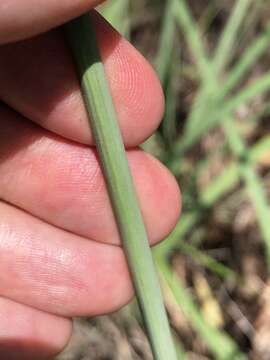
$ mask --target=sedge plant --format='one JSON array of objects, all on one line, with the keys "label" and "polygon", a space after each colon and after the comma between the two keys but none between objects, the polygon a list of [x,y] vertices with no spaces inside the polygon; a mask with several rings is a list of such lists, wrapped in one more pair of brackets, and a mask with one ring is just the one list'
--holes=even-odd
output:
[{"label": "sedge plant", "polygon": [[66,24],[66,31],[77,69],[86,108],[89,115],[89,121],[102,165],[103,171],[115,216],[135,288],[136,293],[145,323],[155,360],[175,360],[177,357],[174,346],[158,280],[154,265],[144,224],[130,172],[119,128],[116,114],[98,47],[94,28],[90,16],[86,14]]}]

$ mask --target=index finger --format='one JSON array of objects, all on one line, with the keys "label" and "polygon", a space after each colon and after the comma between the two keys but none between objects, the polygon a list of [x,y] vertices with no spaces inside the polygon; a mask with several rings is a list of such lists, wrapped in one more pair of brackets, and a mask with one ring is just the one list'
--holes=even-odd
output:
[{"label": "index finger", "polygon": [[0,44],[24,39],[53,28],[64,23],[69,20],[76,17],[97,5],[99,3],[103,0],[63,0],[59,1],[51,0],[0,0]]}]

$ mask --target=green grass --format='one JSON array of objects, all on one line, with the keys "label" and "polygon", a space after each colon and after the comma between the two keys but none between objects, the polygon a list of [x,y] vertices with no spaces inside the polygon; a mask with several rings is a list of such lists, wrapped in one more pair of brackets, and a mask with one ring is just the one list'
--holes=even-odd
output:
[{"label": "green grass", "polygon": [[166,314],[150,248],[148,238],[130,171],[118,123],[117,114],[115,110],[98,47],[94,28],[89,14],[85,14],[66,25],[67,35],[77,69],[86,108],[88,112],[90,125],[98,152],[115,216],[132,279],[151,345],[154,359],[158,360],[177,359]]},{"label": "green grass", "polygon": [[[232,196],[240,196],[241,202],[246,202],[252,207],[257,236],[263,245],[262,262],[266,263],[264,276],[268,276],[270,268],[270,229],[268,225],[270,213],[266,182],[264,176],[266,172],[260,172],[263,157],[270,153],[270,139],[262,122],[263,118],[269,116],[269,106],[270,74],[264,65],[270,43],[270,23],[265,20],[262,13],[265,5],[264,1],[236,0],[231,8],[226,1],[218,2],[211,0],[201,14],[195,13],[188,0],[167,0],[163,2],[145,1],[140,2],[117,0],[112,5],[118,10],[105,13],[109,19],[127,34],[133,34],[132,11],[130,21],[118,19],[119,9],[136,8],[136,19],[148,12],[160,15],[158,41],[149,45],[151,55],[156,48],[156,56],[152,59],[163,86],[166,100],[166,107],[163,123],[158,132],[144,144],[144,148],[157,155],[172,171],[181,185],[183,196],[183,209],[181,218],[172,232],[165,241],[154,249],[154,253],[164,290],[172,296],[196,334],[206,347],[203,354],[215,359],[241,359],[248,358],[252,344],[246,346],[244,341],[240,344],[229,328],[212,328],[204,317],[196,295],[189,291],[176,273],[171,258],[178,255],[195,265],[193,271],[198,268],[209,277],[209,284],[216,295],[216,283],[222,288],[241,287],[244,275],[230,259],[227,264],[215,257],[215,253],[207,252],[205,247],[211,241],[209,231],[212,225],[209,221]],[[184,347],[188,341],[176,332],[175,340],[178,346],[178,358],[182,359],[190,349]],[[210,174],[215,158],[220,159],[221,167],[204,185],[199,185],[204,173]],[[204,150],[204,142],[209,138],[210,134],[219,134],[221,140],[212,146],[210,151]],[[216,18],[224,12],[224,8],[228,9],[218,35],[212,27]],[[241,205],[234,201],[234,212],[240,211]],[[251,136],[245,129],[252,127]],[[179,109],[184,111],[179,120]],[[225,319],[229,316],[224,307]],[[188,89],[185,84],[192,84]]]}]

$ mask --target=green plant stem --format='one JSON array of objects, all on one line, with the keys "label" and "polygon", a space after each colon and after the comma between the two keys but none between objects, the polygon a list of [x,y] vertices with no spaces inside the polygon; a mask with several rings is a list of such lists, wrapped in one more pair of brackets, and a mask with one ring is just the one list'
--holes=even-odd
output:
[{"label": "green plant stem", "polygon": [[221,90],[221,97],[224,97],[242,80],[245,75],[250,69],[262,54],[268,49],[270,40],[270,23],[268,23],[264,32],[260,35],[256,39],[247,49],[243,54],[237,63],[232,69],[229,73],[226,81]]},{"label": "green plant stem", "polygon": [[130,18],[129,14],[130,6],[130,0],[118,0],[111,2],[113,1],[105,2],[105,3],[102,7],[101,12],[102,14],[108,22],[114,26],[125,38],[129,39],[130,35]]},{"label": "green plant stem", "polygon": [[238,159],[239,163],[239,172],[245,183],[247,191],[251,200],[253,206],[256,212],[258,224],[263,238],[265,242],[266,250],[266,255],[268,267],[268,270],[270,270],[270,235],[269,218],[270,214],[269,207],[267,199],[267,195],[264,188],[264,185],[255,169],[246,155],[248,151],[246,146],[239,133],[235,123],[230,117],[224,121],[223,126],[224,131],[228,140],[229,145],[231,149],[234,154]]},{"label": "green plant stem", "polygon": [[157,262],[159,266],[161,279],[168,285],[175,300],[182,310],[187,319],[189,319],[196,330],[204,340],[213,354],[214,354],[216,359],[223,360],[242,359],[242,360],[247,358],[240,351],[233,339],[224,332],[216,329],[209,325],[200,312],[200,311],[191,296],[181,283],[180,279],[172,272],[168,264],[160,258],[157,258]]},{"label": "green plant stem", "polygon": [[[174,157],[180,156],[194,145],[204,134],[215,126],[219,125],[225,118],[232,116],[234,112],[242,105],[246,104],[253,99],[269,90],[270,88],[270,72],[267,72],[257,80],[245,88],[233,97],[227,100],[226,99],[219,110],[218,103],[215,104],[215,99],[208,98],[208,107],[200,105],[205,103],[209,89],[203,88],[199,94],[197,100],[197,106],[196,104],[189,119],[193,121],[187,125],[186,132],[183,137],[182,141],[175,144],[172,151]],[[202,121],[203,117],[207,115],[207,121]],[[208,114],[206,115],[203,111],[208,108]],[[212,84],[210,89],[213,89]]]},{"label": "green plant stem", "polygon": [[159,44],[159,48],[156,60],[156,69],[160,79],[161,83],[164,84],[168,75],[169,70],[171,66],[171,57],[173,53],[175,33],[175,25],[172,8],[173,0],[167,0],[165,6],[165,11],[162,24],[161,35]]},{"label": "green plant stem", "polygon": [[[204,48],[203,43],[198,35],[199,30],[196,23],[193,18],[191,14],[188,6],[185,0],[173,0],[173,6],[174,14],[176,21],[183,30],[186,37],[187,42],[192,51],[193,56],[198,68],[198,71],[203,78],[207,81],[211,76],[211,68],[208,63],[208,59],[204,55]],[[212,85],[209,83],[209,88]]]},{"label": "green plant stem", "polygon": [[235,4],[234,8],[231,14],[218,44],[212,64],[217,75],[221,74],[230,60],[234,52],[235,44],[237,39],[238,31],[246,14],[251,3],[251,0],[238,0]]},{"label": "green plant stem", "polygon": [[188,243],[183,241],[179,241],[178,248],[182,253],[186,254],[191,256],[195,261],[211,271],[220,277],[220,278],[234,280],[238,280],[237,278],[237,274],[232,270],[228,267],[224,265],[210,256],[205,252],[198,249],[194,246]]},{"label": "green plant stem", "polygon": [[84,15],[66,25],[67,33],[75,61],[77,66],[86,107],[89,114],[91,127],[102,165],[116,220],[123,244],[138,299],[143,315],[155,359],[160,360],[173,360],[177,359],[162,298],[161,292],[154,266],[145,228],[134,187],[118,125],[117,118],[98,48],[94,28],[88,15]]},{"label": "green plant stem", "polygon": [[[209,59],[205,50],[202,37],[195,21],[192,17],[188,6],[186,0],[174,0],[174,14],[178,25],[182,28],[191,52],[196,60],[197,67],[201,78],[202,85],[194,103],[194,105],[188,119],[181,141],[176,143],[171,152],[174,158],[183,155],[188,150],[208,131],[221,123],[223,119],[232,116],[234,111],[242,105],[247,103],[257,96],[269,90],[270,86],[270,72],[266,73],[258,79],[231,98],[225,100],[224,97],[237,83],[254,62],[267,48],[269,36],[269,27],[267,26],[265,32],[244,55],[244,57],[232,72],[224,86],[220,88],[216,71],[223,69],[225,65],[231,58],[231,53],[227,50],[235,38],[244,16],[250,4],[250,0],[238,0],[234,10],[224,31],[221,42],[219,44],[214,60]],[[222,56],[226,51],[226,56]]]}]

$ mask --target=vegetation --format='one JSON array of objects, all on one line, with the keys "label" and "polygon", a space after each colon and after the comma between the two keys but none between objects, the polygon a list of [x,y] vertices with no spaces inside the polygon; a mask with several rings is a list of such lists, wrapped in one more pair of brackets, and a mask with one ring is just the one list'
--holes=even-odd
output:
[{"label": "vegetation", "polygon": [[[162,82],[166,99],[166,110],[161,127],[143,146],[145,150],[151,152],[165,163],[175,175],[181,187],[183,199],[183,209],[181,219],[166,241],[155,248],[154,253],[160,276],[167,308],[175,338],[179,359],[269,359],[270,316],[269,283],[270,258],[269,189],[270,140],[269,129],[269,115],[270,63],[269,48],[270,38],[269,5],[267,1],[236,0],[232,1],[167,0],[162,1],[146,0],[115,0],[102,7],[103,14],[148,57],[156,68]],[[140,320],[134,303],[128,311]]]},{"label": "vegetation", "polygon": [[88,111],[90,123],[97,147],[116,219],[132,277],[137,297],[148,333],[154,356],[156,360],[176,359],[175,352],[160,288],[154,265],[147,235],[128,164],[118,124],[117,118],[102,62],[97,45],[95,32],[87,13],[72,21],[66,25],[68,38],[77,65],[86,107]]}]

